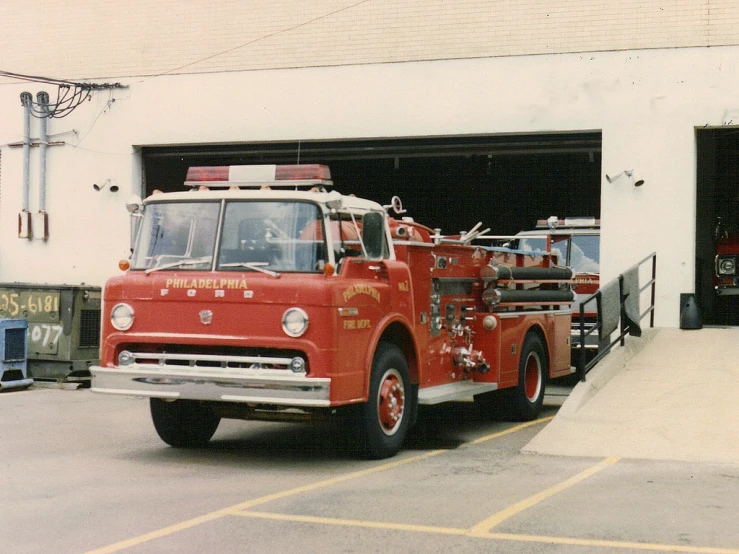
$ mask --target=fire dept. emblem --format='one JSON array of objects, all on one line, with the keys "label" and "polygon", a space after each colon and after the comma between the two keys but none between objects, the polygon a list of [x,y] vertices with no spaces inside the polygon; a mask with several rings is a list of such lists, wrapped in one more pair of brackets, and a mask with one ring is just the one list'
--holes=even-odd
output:
[{"label": "fire dept. emblem", "polygon": [[199,312],[201,323],[207,325],[212,323],[213,316],[213,312],[210,310],[203,310]]}]

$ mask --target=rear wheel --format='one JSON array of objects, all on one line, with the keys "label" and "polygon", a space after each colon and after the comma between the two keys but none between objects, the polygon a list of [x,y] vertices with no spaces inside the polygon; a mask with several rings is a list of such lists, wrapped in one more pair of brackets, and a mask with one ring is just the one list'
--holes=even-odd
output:
[{"label": "rear wheel", "polygon": [[360,418],[360,431],[363,441],[364,454],[368,457],[378,459],[393,456],[400,450],[405,439],[411,419],[413,399],[407,362],[397,346],[386,343],[380,343],[375,354],[370,379],[368,401],[362,406]]},{"label": "rear wheel", "polygon": [[150,406],[153,424],[160,438],[166,443],[174,447],[191,448],[203,446],[208,443],[214,434],[220,422],[220,418],[211,406],[194,401],[180,400],[169,402],[153,397],[150,401]]},{"label": "rear wheel", "polygon": [[525,421],[536,419],[540,413],[544,397],[547,369],[547,360],[545,347],[540,336],[534,333],[529,333],[524,340],[519,363],[519,375],[518,384],[515,390],[514,405],[514,414],[518,420]]}]

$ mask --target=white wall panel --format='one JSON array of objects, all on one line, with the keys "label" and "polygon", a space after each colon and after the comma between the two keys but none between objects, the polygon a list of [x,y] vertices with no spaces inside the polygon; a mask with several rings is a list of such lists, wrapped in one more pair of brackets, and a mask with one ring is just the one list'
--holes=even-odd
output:
[{"label": "white wall panel", "polygon": [[572,0],[556,2],[549,0],[312,0],[284,0],[269,2],[254,0],[124,0],[103,3],[91,0],[0,2],[0,69],[70,79],[301,67],[407,62],[413,61],[639,49],[739,45],[739,4],[734,0]]},{"label": "white wall panel", "polygon": [[[102,284],[106,276],[117,272],[117,260],[125,256],[128,246],[128,220],[123,203],[131,193],[141,191],[139,146],[239,142],[541,132],[603,129],[603,173],[632,169],[647,182],[638,190],[624,180],[609,184],[602,180],[603,277],[607,280],[654,249],[659,253],[658,325],[678,325],[679,293],[693,291],[696,169],[694,127],[739,122],[731,116],[739,113],[739,49],[729,48],[656,50],[315,68],[125,79],[130,89],[97,94],[66,119],[51,120],[49,132],[66,145],[49,147],[49,189],[47,203],[51,221],[51,237],[48,242],[17,239],[16,218],[21,205],[21,149],[3,146],[0,200],[0,280]],[[22,109],[18,98],[21,91],[52,90],[49,86],[0,86],[0,139],[4,144],[19,141],[22,134]],[[32,149],[32,207],[36,207],[37,148]],[[96,192],[91,185],[116,178],[121,190]]]}]

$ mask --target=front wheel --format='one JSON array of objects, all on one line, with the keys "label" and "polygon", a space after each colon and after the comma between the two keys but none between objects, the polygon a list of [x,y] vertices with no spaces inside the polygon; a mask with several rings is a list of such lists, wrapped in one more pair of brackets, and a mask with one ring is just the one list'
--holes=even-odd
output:
[{"label": "front wheel", "polygon": [[530,421],[536,419],[540,413],[544,398],[547,369],[547,359],[545,347],[539,335],[530,332],[524,340],[519,363],[519,375],[518,384],[515,390],[514,403],[514,410],[516,418],[521,421]]},{"label": "front wheel", "polygon": [[407,363],[398,346],[382,342],[378,347],[373,361],[370,379],[368,400],[362,407],[360,419],[360,433],[363,440],[364,454],[370,458],[379,459],[393,456],[400,450],[407,434],[412,413],[413,397]]},{"label": "front wheel", "polygon": [[213,436],[220,422],[220,417],[211,406],[194,401],[180,400],[168,402],[158,398],[150,398],[150,406],[153,424],[160,438],[166,443],[174,447],[191,448],[204,446]]}]

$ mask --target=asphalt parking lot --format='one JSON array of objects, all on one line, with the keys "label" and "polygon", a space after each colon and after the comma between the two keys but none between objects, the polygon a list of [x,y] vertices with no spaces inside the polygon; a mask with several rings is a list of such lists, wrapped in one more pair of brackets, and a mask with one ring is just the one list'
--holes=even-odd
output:
[{"label": "asphalt parking lot", "polygon": [[561,399],[549,396],[542,420],[526,424],[488,421],[477,416],[472,403],[454,403],[423,411],[420,425],[398,457],[380,461],[358,460],[347,446],[351,439],[330,426],[224,421],[207,449],[189,451],[170,448],[160,441],[150,425],[147,400],[93,394],[89,390],[36,385],[31,390],[0,393],[0,543],[5,553],[145,552],[455,552],[686,552],[739,554],[739,469],[736,465],[604,457],[551,456],[520,451],[556,414]]}]

